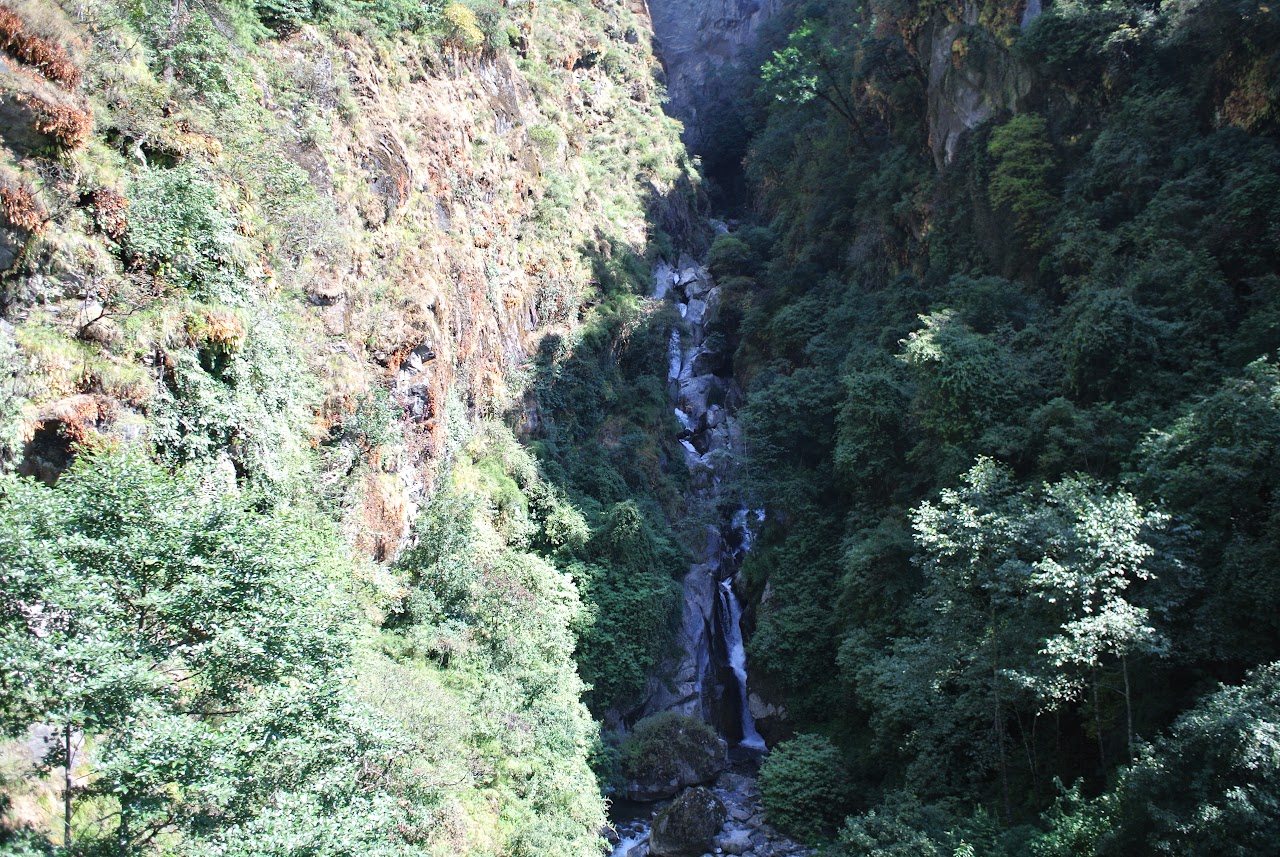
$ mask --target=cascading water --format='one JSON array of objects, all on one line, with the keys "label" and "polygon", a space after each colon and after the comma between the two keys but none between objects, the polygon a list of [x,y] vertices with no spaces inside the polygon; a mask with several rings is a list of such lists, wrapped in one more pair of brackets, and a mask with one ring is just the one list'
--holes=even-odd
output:
[{"label": "cascading water", "polygon": [[746,654],[741,631],[741,606],[729,578],[719,583],[719,597],[722,613],[721,627],[730,665],[737,680],[742,734],[740,746],[763,751],[767,749],[764,741],[758,732],[748,702]]},{"label": "cascading water", "polygon": [[[686,500],[691,519],[709,520],[692,546],[697,559],[683,579],[681,616],[672,653],[650,678],[643,702],[623,716],[625,724],[662,711],[700,718],[716,728],[724,740],[738,748],[719,763],[730,767],[707,785],[729,810],[730,820],[724,825],[723,853],[762,855],[808,855],[808,851],[765,825],[754,776],[767,749],[749,705],[748,666],[742,626],[744,607],[732,585],[765,517],[764,509],[733,508],[729,495],[741,439],[735,412],[743,397],[733,377],[731,357],[718,351],[709,333],[719,313],[720,291],[704,267],[683,256],[678,266],[662,264],[655,269],[654,299],[672,301],[682,321],[668,339],[668,391],[679,430],[678,438],[690,476]],[[615,802],[610,812],[618,839],[613,857],[648,857],[652,822],[651,809],[635,813],[633,801],[652,808],[654,790],[667,797],[666,783],[627,785],[624,795],[632,800]],[[672,780],[676,792],[684,786]]]},{"label": "cascading water", "polygon": [[672,710],[701,717],[716,726],[728,740],[740,739],[740,746],[762,751],[766,748],[748,708],[747,663],[741,623],[743,606],[729,584],[751,547],[754,525],[763,521],[764,511],[744,508],[725,516],[721,485],[727,469],[734,466],[738,433],[734,411],[742,396],[731,374],[731,362],[711,346],[707,329],[714,324],[719,310],[720,291],[704,267],[685,256],[678,266],[661,265],[655,270],[654,299],[671,300],[683,322],[669,333],[667,379],[675,416],[680,426],[679,442],[691,474],[690,507],[717,511],[720,523],[711,527],[701,556],[683,581],[685,607],[678,642],[685,653],[668,671],[669,680],[657,685],[645,711]]}]

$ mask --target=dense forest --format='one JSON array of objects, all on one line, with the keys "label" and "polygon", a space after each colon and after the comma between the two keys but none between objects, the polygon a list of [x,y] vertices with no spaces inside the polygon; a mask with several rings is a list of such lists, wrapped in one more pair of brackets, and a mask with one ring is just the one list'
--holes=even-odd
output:
[{"label": "dense forest", "polygon": [[[713,72],[721,100],[680,123],[668,116],[658,6],[618,0],[0,0],[0,853],[19,855],[595,855],[606,853],[610,800],[687,796],[715,780],[743,732],[661,708],[708,534],[727,560],[719,585],[741,596],[741,698],[770,751],[734,756],[735,795],[757,794],[773,841],[715,839],[726,854],[954,855],[1280,854],[1280,11],[1255,0],[784,0]],[[682,335],[705,379],[703,403],[732,444],[701,450],[675,395]],[[649,795],[639,782],[656,771],[675,788]]]},{"label": "dense forest", "polygon": [[[1275,138],[1280,18],[1263,3],[1058,1],[1033,18],[1020,3],[806,3],[793,8],[764,67],[756,101],[740,120],[753,131],[744,154],[751,195],[744,228],[713,246],[710,263],[736,310],[723,320],[747,394],[749,494],[771,514],[747,570],[759,600],[751,643],[755,680],[786,705],[804,743],[782,745],[765,765],[791,766],[775,788],[788,813],[816,813],[799,802],[822,740],[841,750],[828,776],[847,784],[818,818],[846,854],[1268,854],[1277,849],[1277,552],[1278,286],[1280,149]],[[959,139],[947,136],[955,111],[973,110],[974,128]]]}]

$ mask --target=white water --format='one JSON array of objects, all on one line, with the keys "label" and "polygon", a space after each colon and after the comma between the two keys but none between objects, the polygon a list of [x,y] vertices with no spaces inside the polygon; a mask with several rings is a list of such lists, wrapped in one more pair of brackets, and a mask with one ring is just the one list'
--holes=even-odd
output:
[{"label": "white water", "polygon": [[683,362],[680,339],[680,334],[678,330],[673,330],[670,337],[668,351],[668,383],[678,379],[681,373]]},{"label": "white water", "polygon": [[[749,552],[753,545],[755,536],[753,527],[763,523],[765,516],[765,509],[750,510],[744,507],[739,509],[732,518],[732,527],[740,535],[741,545],[737,552],[739,557]],[[753,525],[750,519],[754,517],[755,521]]]},{"label": "white water", "polygon": [[1021,20],[1021,27],[1025,28],[1042,14],[1042,5],[1041,0],[1027,0]]},{"label": "white water", "polygon": [[648,835],[648,829],[644,828],[634,835],[627,838],[623,839],[616,845],[611,853],[611,857],[625,857],[631,849],[647,839]]},{"label": "white water", "polygon": [[756,729],[755,723],[748,704],[746,656],[741,629],[741,606],[735,593],[730,579],[724,579],[719,585],[728,615],[723,617],[725,640],[731,667],[736,676],[739,690],[742,732],[743,738],[740,745],[754,749],[763,750],[767,749],[764,741]]}]

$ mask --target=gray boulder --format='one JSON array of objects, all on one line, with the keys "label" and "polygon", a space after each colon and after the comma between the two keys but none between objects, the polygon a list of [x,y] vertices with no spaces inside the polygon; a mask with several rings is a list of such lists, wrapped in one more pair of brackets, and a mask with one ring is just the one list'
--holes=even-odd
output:
[{"label": "gray boulder", "polygon": [[697,787],[685,791],[655,818],[650,837],[650,852],[657,857],[699,857],[712,849],[715,837],[726,821],[727,813],[723,803],[707,788]]},{"label": "gray boulder", "polygon": [[[727,766],[727,745],[710,727],[697,718],[670,712],[661,712],[640,722],[622,748],[624,785],[623,792],[630,800],[651,801],[673,796],[688,786],[712,782]],[[697,687],[692,693],[697,699]]]}]

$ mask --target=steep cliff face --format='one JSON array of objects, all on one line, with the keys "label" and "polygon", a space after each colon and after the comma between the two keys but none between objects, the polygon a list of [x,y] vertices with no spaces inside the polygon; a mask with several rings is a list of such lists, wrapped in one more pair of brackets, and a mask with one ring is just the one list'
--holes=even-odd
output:
[{"label": "steep cliff face", "polygon": [[[156,562],[130,552],[163,538],[183,508],[195,509],[190,541],[204,543],[201,502],[252,525],[290,515],[305,524],[280,539],[230,537],[236,569],[296,548],[299,566],[253,605],[307,615],[267,621],[245,612],[162,644],[147,689],[111,692],[130,728],[77,720],[76,790],[122,777],[72,834],[78,845],[182,841],[184,848],[312,847],[325,853],[598,855],[604,803],[586,756],[595,736],[574,651],[595,623],[608,538],[598,532],[629,486],[604,466],[610,497],[574,496],[562,471],[549,478],[503,422],[544,438],[574,414],[542,412],[540,393],[605,398],[640,318],[644,260],[696,239],[699,179],[661,107],[644,7],[612,2],[469,3],[186,4],[8,2],[0,3],[0,552],[5,602],[28,605],[7,617],[0,635],[41,671],[49,696],[68,697],[78,678],[60,684],[38,592],[13,594],[9,570],[20,561],[32,580],[80,566],[27,551],[29,520],[81,526],[45,509],[102,495],[82,486],[115,482],[126,501],[179,510],[117,539],[122,587]],[[255,747],[228,768],[201,764],[184,744],[181,769],[156,771],[155,787],[136,785],[153,756],[129,758],[134,749],[168,727],[220,741],[245,706],[215,704],[216,724],[187,702],[200,668],[186,666],[192,637],[251,635],[273,623],[312,638],[326,659],[305,681],[286,684],[316,698],[288,717],[291,742],[249,724]],[[37,762],[60,749],[42,704],[3,711],[7,736],[34,730],[33,743],[0,741],[4,793],[0,833],[63,842],[58,785]],[[628,424],[610,414],[564,446],[636,460]],[[278,690],[269,679],[240,679],[264,660],[292,669],[291,655],[247,654],[234,689],[256,700]],[[161,552],[174,569],[147,598],[208,567],[169,544]],[[85,606],[97,566],[68,576],[68,613]],[[283,791],[292,793],[286,833],[270,830]],[[144,621],[110,625],[129,650]],[[641,607],[663,617],[660,586]],[[661,469],[661,450],[648,449],[641,466]],[[315,571],[328,595],[301,588]],[[58,487],[9,480],[13,471]],[[641,632],[661,636],[661,617]]]},{"label": "steep cliff face", "polygon": [[[522,394],[517,371],[546,334],[571,335],[601,260],[647,250],[650,214],[673,231],[688,229],[692,188],[670,124],[656,102],[645,10],[564,6],[515,16],[494,36],[445,28],[437,41],[305,24],[284,38],[226,37],[237,22],[219,10],[182,12],[159,35],[148,23],[141,39],[112,23],[116,7],[104,2],[82,16],[29,6],[2,9],[75,71],[74,87],[19,50],[6,54],[4,159],[3,314],[20,379],[7,398],[8,454],[50,479],[68,459],[69,445],[93,436],[154,439],[176,449],[191,448],[192,419],[154,423],[200,369],[201,353],[220,348],[229,361],[245,361],[268,336],[283,350],[268,362],[307,389],[289,428],[214,429],[208,449],[241,475],[262,476],[258,436],[297,434],[321,451],[323,478],[349,494],[351,536],[373,557],[393,556],[446,443],[445,402],[455,396],[472,416],[503,413]],[[384,389],[401,420],[400,441],[361,453],[336,452],[332,444],[370,389]],[[207,195],[207,209],[184,221],[176,211],[194,185]],[[285,420],[279,412],[258,414],[263,423]],[[269,317],[290,328],[267,331]]]},{"label": "steep cliff face", "polygon": [[1034,10],[1028,8],[1021,16],[1013,5],[1003,10],[1004,19],[989,20],[991,3],[967,2],[934,14],[922,28],[914,43],[927,75],[929,144],[939,168],[951,162],[965,134],[1003,112],[1017,112],[1024,107],[1033,85],[1031,70],[1011,55],[1005,30],[1025,18],[1028,22],[1034,19]]},{"label": "steep cliff face", "polygon": [[665,70],[671,113],[685,125],[684,139],[692,150],[701,151],[714,142],[713,135],[724,125],[722,113],[735,109],[734,101],[744,94],[742,76],[754,81],[756,70],[739,67],[754,51],[762,27],[784,7],[782,0],[651,0],[649,5],[657,41],[655,48]]}]

